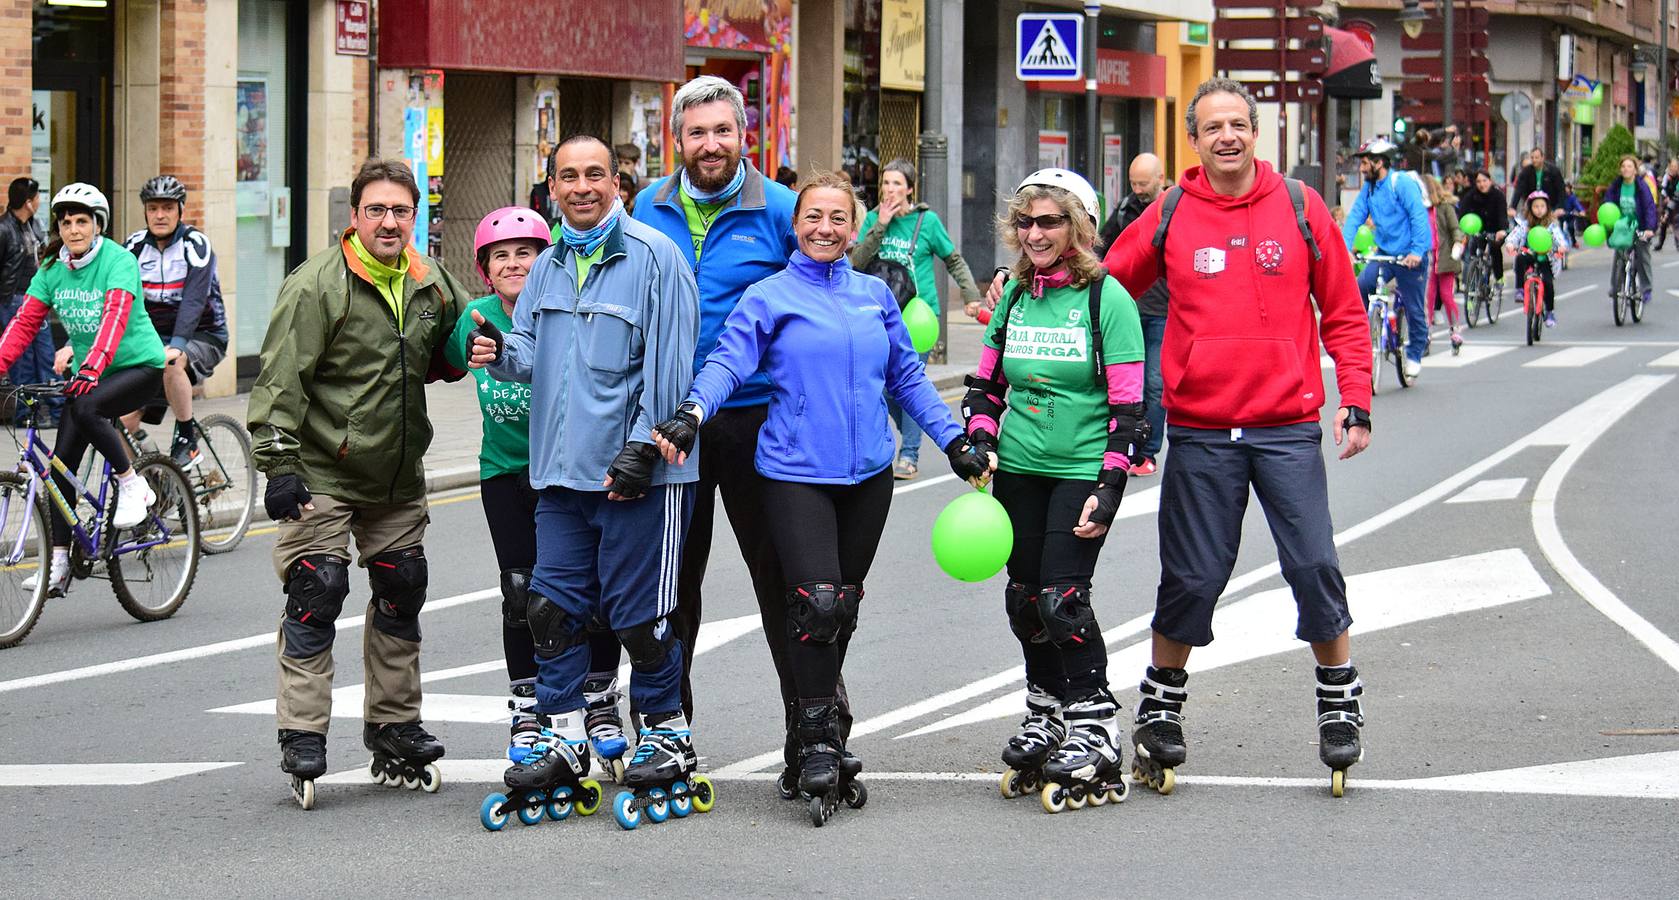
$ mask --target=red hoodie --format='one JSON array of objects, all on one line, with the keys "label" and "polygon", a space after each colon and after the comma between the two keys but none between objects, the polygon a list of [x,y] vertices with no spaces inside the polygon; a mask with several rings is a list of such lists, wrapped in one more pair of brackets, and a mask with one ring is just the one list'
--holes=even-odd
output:
[{"label": "red hoodie", "polygon": [[[1171,423],[1196,428],[1265,427],[1315,421],[1326,398],[1319,358],[1319,336],[1334,362],[1342,404],[1370,409],[1372,352],[1364,308],[1340,231],[1318,193],[1306,189],[1308,223],[1323,256],[1315,262],[1296,224],[1294,209],[1282,179],[1267,163],[1258,160],[1256,181],[1246,196],[1232,197],[1214,193],[1200,166],[1189,169],[1181,183],[1184,190],[1169,227],[1165,247],[1168,316],[1162,352],[1163,403]],[[1104,261],[1110,273],[1136,297],[1159,278],[1159,254],[1151,243],[1160,219],[1161,202],[1157,199],[1111,246]],[[1313,314],[1312,297],[1316,298],[1322,320]]]}]

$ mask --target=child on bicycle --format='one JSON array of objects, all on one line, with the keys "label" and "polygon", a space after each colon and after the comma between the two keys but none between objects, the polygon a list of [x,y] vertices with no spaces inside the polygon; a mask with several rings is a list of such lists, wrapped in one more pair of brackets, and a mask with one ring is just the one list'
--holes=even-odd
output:
[{"label": "child on bicycle", "polygon": [[[160,390],[165,362],[164,347],[138,297],[143,296],[138,262],[120,244],[103,236],[111,215],[107,198],[94,186],[75,182],[59,190],[50,205],[55,237],[44,249],[44,261],[28,287],[26,299],[0,339],[0,371],[10,367],[31,343],[52,310],[68,333],[79,368],[63,387],[67,399],[53,454],[72,472],[78,468],[89,443],[108,461],[118,481],[114,526],[128,529],[142,522],[155,496],[129,463],[127,447],[109,420],[140,406]],[[52,512],[52,557],[49,572],[49,596],[60,596],[68,580],[71,527],[55,505],[48,505]],[[60,490],[71,497],[72,486],[64,476],[54,474]]]},{"label": "child on bicycle", "polygon": [[[1516,255],[1515,272],[1517,284],[1524,284],[1527,271],[1535,266],[1543,282],[1546,328],[1554,327],[1556,323],[1554,311],[1555,297],[1553,260],[1559,261],[1565,258],[1569,244],[1555,213],[1551,208],[1549,196],[1541,189],[1528,194],[1524,204],[1524,214],[1516,219],[1505,242],[1505,251]],[[1551,232],[1552,250],[1542,257],[1527,247],[1528,234],[1534,228],[1542,228]]]}]

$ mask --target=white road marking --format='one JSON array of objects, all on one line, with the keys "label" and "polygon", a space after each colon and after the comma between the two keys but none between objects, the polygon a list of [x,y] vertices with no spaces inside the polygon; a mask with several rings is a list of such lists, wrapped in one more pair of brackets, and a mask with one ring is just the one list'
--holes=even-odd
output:
[{"label": "white road marking", "polygon": [[[275,645],[277,632],[270,630],[256,635],[160,653],[8,680],[0,683],[1,693],[130,671]],[[500,589],[487,589],[430,601],[422,608],[422,614],[501,596]],[[336,622],[339,634],[364,626],[365,614],[349,618],[341,618]]]},{"label": "white road marking", "polygon": [[1528,479],[1522,478],[1508,478],[1506,479],[1488,479],[1477,482],[1455,496],[1443,501],[1448,504],[1483,502],[1515,499],[1519,496]]},{"label": "white road marking", "polygon": [[[1514,548],[1348,576],[1348,600],[1358,636],[1418,622],[1550,595],[1551,590],[1522,551]],[[1192,655],[1189,669],[1197,673],[1281,653],[1305,653],[1305,646],[1291,634],[1297,614],[1291,588],[1268,590],[1217,608],[1213,622],[1214,632],[1221,637]],[[1022,714],[1026,691],[1020,690],[899,736],[907,738]],[[1142,673],[1150,658],[1151,641],[1145,638],[1109,656],[1110,673]]]},{"label": "white road marking", "polygon": [[[1679,671],[1679,644],[1629,607],[1604,585],[1575,557],[1563,538],[1557,521],[1556,504],[1561,485],[1569,472],[1595,440],[1609,429],[1591,422],[1584,427],[1539,480],[1532,503],[1532,523],[1542,553],[1568,584],[1590,604],[1648,648],[1671,667]],[[1639,375],[1614,388],[1614,396],[1603,398],[1604,406],[1620,407],[1616,419],[1673,379],[1671,375]]]},{"label": "white road marking", "polygon": [[[506,696],[427,692],[422,695],[422,718],[428,721],[483,723],[504,722],[509,716]],[[694,653],[698,656],[761,628],[760,615],[752,614],[702,624]],[[359,719],[363,713],[365,685],[357,684],[336,688],[331,692],[334,718]],[[421,682],[428,683],[505,670],[505,661],[500,658],[479,663],[422,673]],[[263,700],[209,709],[213,713],[276,715],[276,699]],[[628,663],[619,667],[619,683],[627,687],[630,676]]]},{"label": "white road marking", "polygon": [[1442,369],[1461,368],[1493,358],[1513,350],[1515,346],[1491,346],[1484,343],[1466,341],[1458,355],[1450,355],[1448,347],[1446,354],[1432,354],[1425,362],[1425,369]]},{"label": "white road marking", "polygon": [[897,486],[893,492],[895,496],[956,480],[957,476],[953,473],[948,473],[943,475],[921,480],[905,485]]},{"label": "white road marking", "polygon": [[[1679,266],[1679,261],[1670,261],[1672,262],[1663,263],[1660,268],[1666,269]],[[1679,292],[1671,291],[1669,292],[1679,294]]]},{"label": "white road marking", "polygon": [[210,771],[242,765],[238,762],[204,762],[200,763],[73,763],[22,765],[18,764],[0,765],[0,787],[64,787],[144,785]]},{"label": "white road marking", "polygon": [[1624,350],[1625,346],[1610,346],[1608,347],[1572,347],[1523,363],[1524,367],[1543,368],[1579,368],[1599,361]]},{"label": "white road marking", "polygon": [[[1558,293],[1554,296],[1556,300],[1566,299],[1573,296],[1579,295],[1598,288],[1598,284],[1590,284],[1581,287]],[[1521,294],[1518,292],[1516,296],[1518,312],[1520,309],[1520,302]]]},{"label": "white road marking", "polygon": [[1679,367],[1679,351],[1673,351],[1647,364],[1653,367]]}]

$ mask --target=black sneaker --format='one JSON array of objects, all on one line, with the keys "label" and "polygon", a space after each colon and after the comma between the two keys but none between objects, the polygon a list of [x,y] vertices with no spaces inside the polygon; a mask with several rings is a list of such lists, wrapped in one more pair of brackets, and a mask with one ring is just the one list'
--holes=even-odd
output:
[{"label": "black sneaker", "polygon": [[199,452],[197,439],[177,433],[172,443],[170,454],[173,461],[183,469],[190,471],[199,463]]}]

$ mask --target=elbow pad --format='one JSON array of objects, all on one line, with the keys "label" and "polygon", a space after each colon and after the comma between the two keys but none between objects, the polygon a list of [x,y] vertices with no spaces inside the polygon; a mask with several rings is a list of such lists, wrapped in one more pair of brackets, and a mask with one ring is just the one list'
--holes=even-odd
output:
[{"label": "elbow pad", "polygon": [[1139,464],[1143,457],[1143,449],[1151,434],[1151,429],[1144,415],[1144,405],[1140,402],[1123,404],[1111,404],[1107,451],[1124,455],[1133,464]]},{"label": "elbow pad", "polygon": [[970,421],[976,416],[987,416],[999,421],[1005,409],[1001,399],[1007,389],[1002,384],[989,379],[983,379],[973,375],[967,375],[963,381],[969,388],[963,399],[961,411],[964,421]]}]

